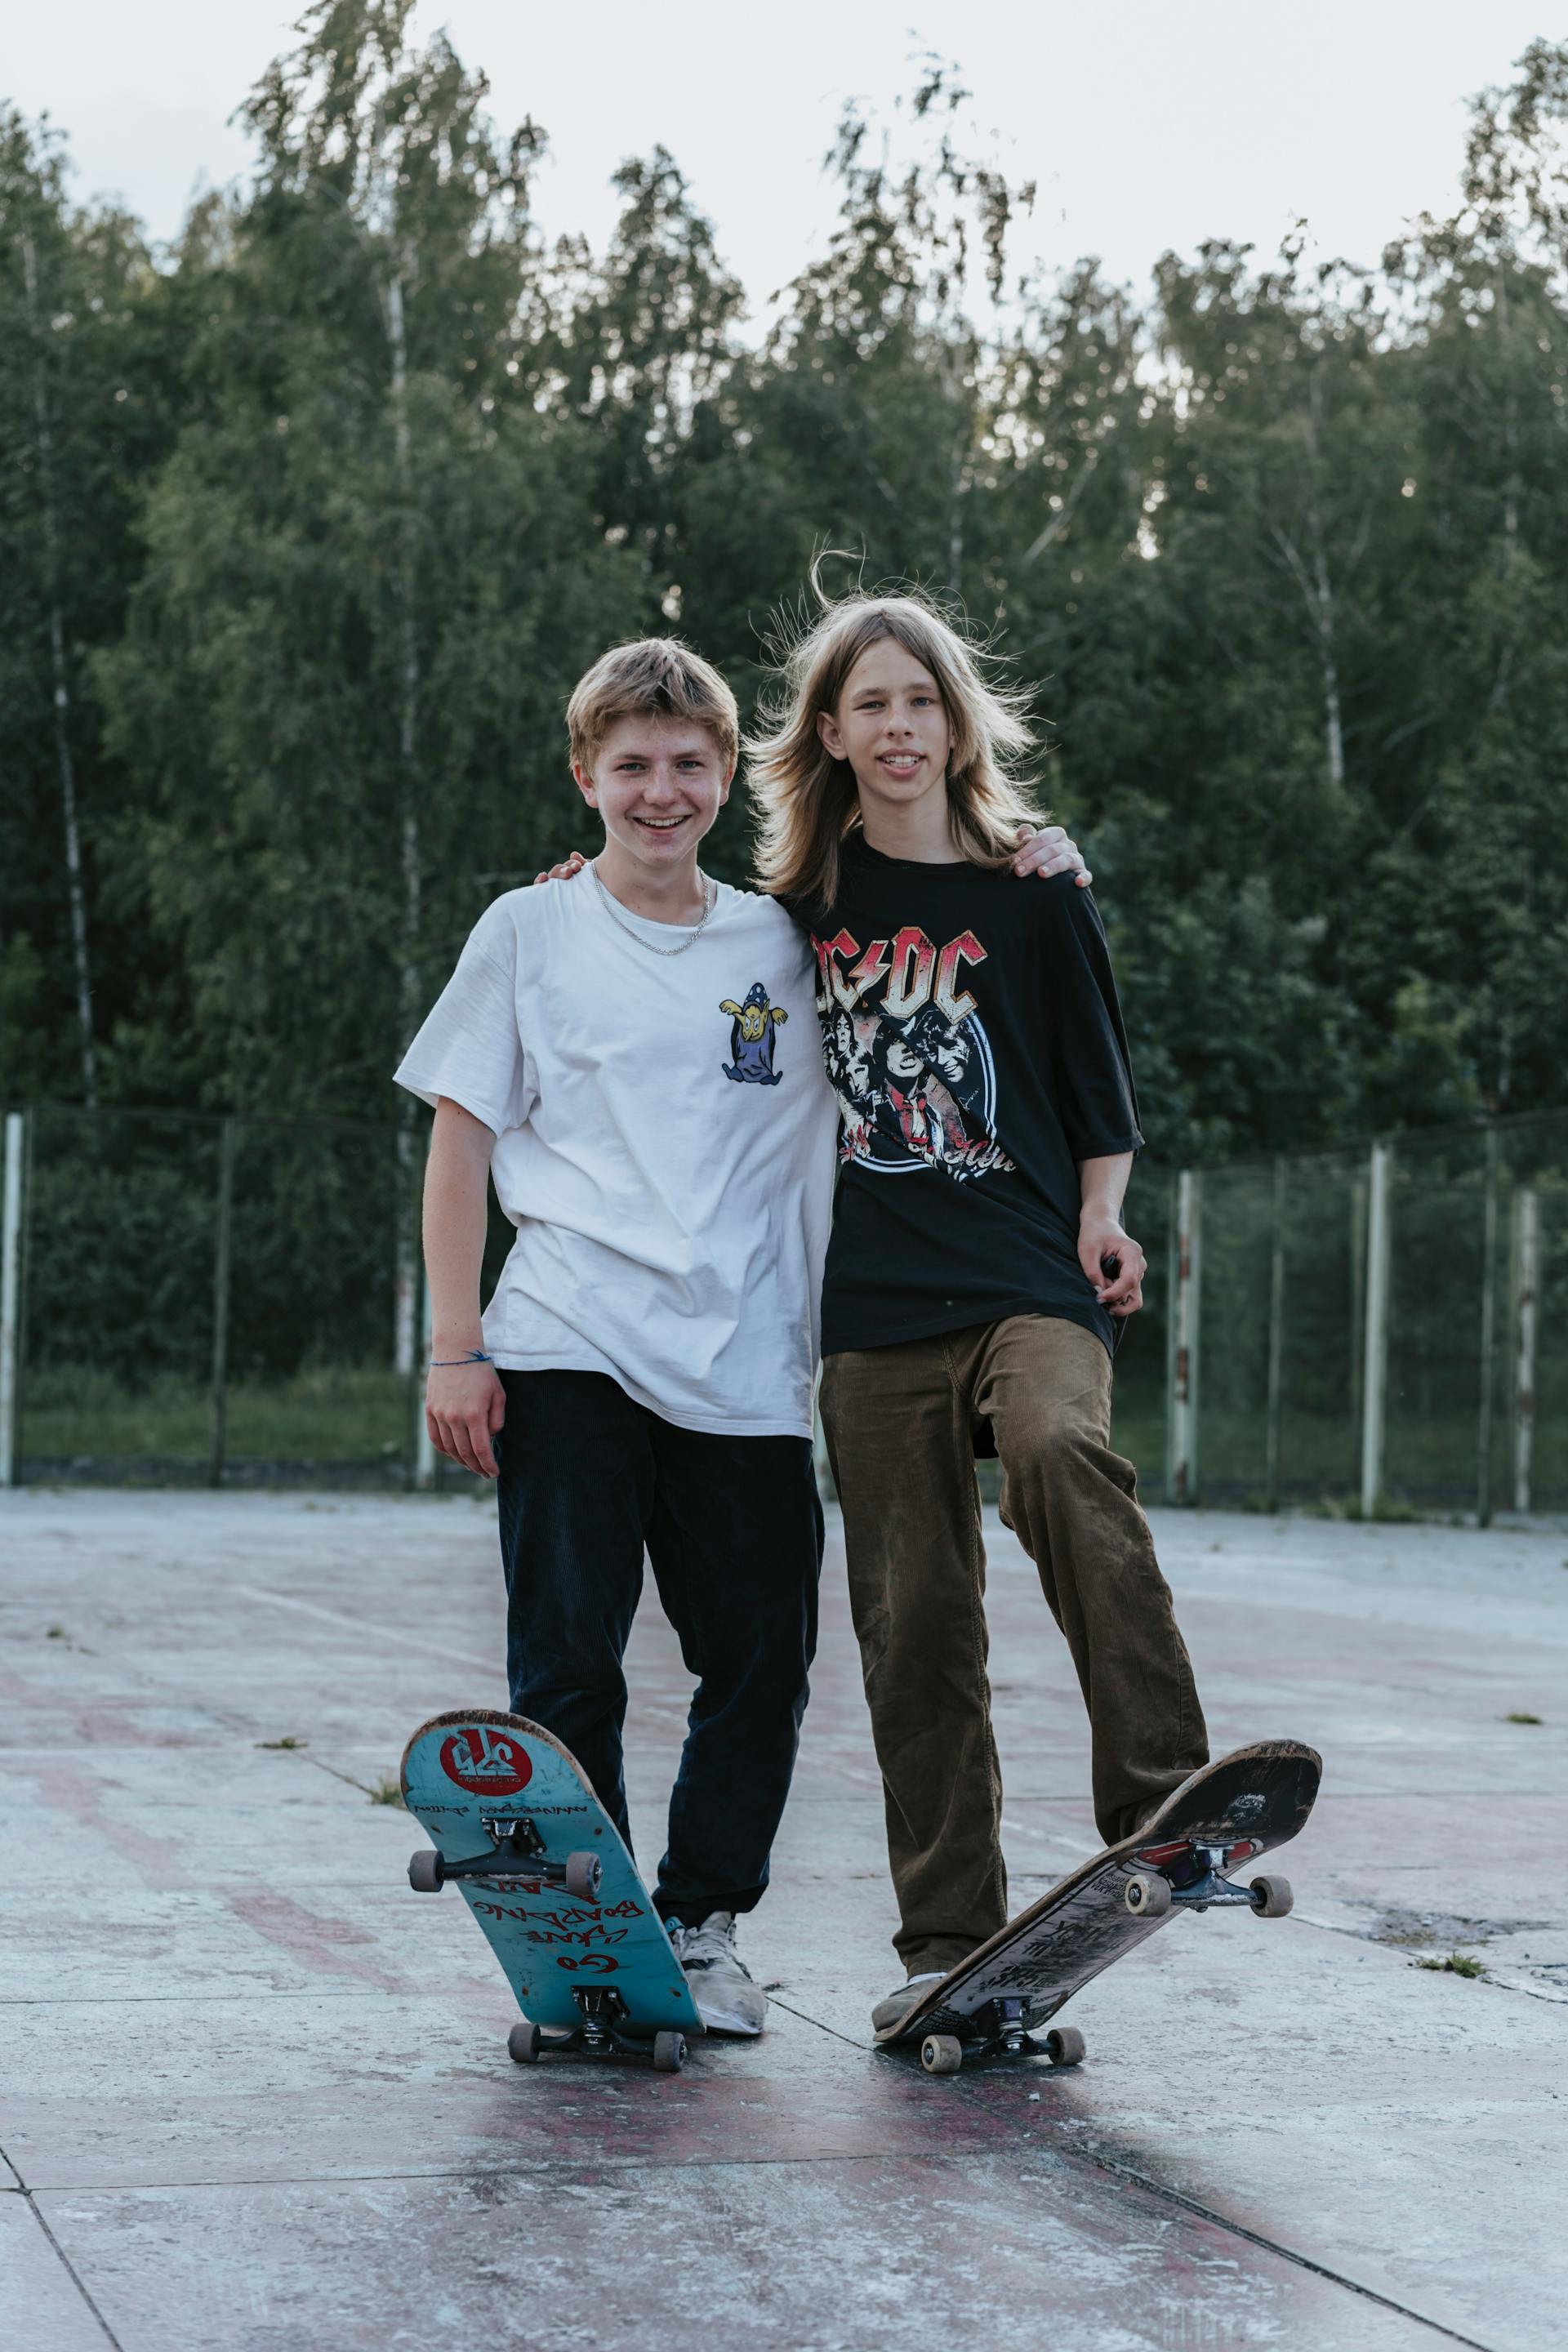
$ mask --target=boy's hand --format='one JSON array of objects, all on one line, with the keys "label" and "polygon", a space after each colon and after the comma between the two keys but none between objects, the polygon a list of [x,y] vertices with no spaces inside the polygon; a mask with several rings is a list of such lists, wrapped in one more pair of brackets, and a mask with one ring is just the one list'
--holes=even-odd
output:
[{"label": "boy's hand", "polygon": [[478,1362],[429,1367],[426,1377],[426,1418],[428,1433],[437,1449],[471,1472],[489,1479],[499,1475],[491,1441],[505,1421],[505,1391],[494,1367],[489,1363]]},{"label": "boy's hand", "polygon": [[1019,847],[1012,862],[1012,871],[1022,877],[1035,873],[1044,878],[1064,871],[1074,871],[1078,887],[1088,887],[1092,879],[1078,847],[1060,825],[1051,825],[1037,830],[1021,826],[1018,836]]},{"label": "boy's hand", "polygon": [[567,858],[535,876],[535,886],[550,880],[570,879],[582,871],[588,862],[582,853],[574,851]]},{"label": "boy's hand", "polygon": [[1079,1264],[1094,1288],[1097,1300],[1113,1316],[1125,1318],[1139,1310],[1143,1303],[1142,1286],[1148,1264],[1142,1249],[1125,1231],[1118,1218],[1106,1213],[1086,1211],[1080,1219],[1079,1241]]}]

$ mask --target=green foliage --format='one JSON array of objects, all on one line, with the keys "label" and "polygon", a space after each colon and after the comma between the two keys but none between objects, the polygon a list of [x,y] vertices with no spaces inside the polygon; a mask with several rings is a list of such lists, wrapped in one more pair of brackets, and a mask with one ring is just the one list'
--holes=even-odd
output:
[{"label": "green foliage", "polygon": [[[259,163],[248,192],[200,203],[164,266],[119,213],[70,206],[55,138],[0,114],[0,1091],[70,1099],[87,1085],[76,980],[86,954],[100,1090],[107,1101],[386,1120],[391,1063],[487,898],[590,833],[565,768],[562,708],[575,676],[606,641],[675,625],[727,667],[749,711],[819,550],[830,580],[914,578],[961,601],[1016,677],[1036,682],[1044,790],[1089,849],[1115,942],[1150,1138],[1167,1161],[1555,1103],[1568,1051],[1568,648],[1559,622],[1568,593],[1568,215],[1555,163],[1568,102],[1568,48],[1540,42],[1472,112],[1460,212],[1418,224],[1373,275],[1313,260],[1300,233],[1270,264],[1221,240],[1162,262],[1147,314],[1085,263],[1054,283],[1016,281],[1011,225],[1031,200],[971,148],[963,88],[934,60],[888,112],[850,111],[829,158],[843,200],[828,247],[780,294],[761,338],[669,152],[626,163],[609,247],[545,247],[529,212],[540,129],[500,134],[446,37],[411,47],[407,0],[319,0],[246,105]],[[389,1328],[396,1200],[347,1155],[309,1177],[320,1264],[268,1263],[270,1209],[306,1181],[281,1144],[242,1160],[236,1265],[247,1270],[246,1377],[294,1378],[311,1353],[283,1302],[301,1280],[373,1362]],[[211,1238],[206,1171],[141,1178],[127,1264],[175,1289]],[[62,675],[85,850],[74,937],[55,688]],[[70,1183],[72,1249],[106,1254],[113,1187],[82,1166]],[[715,836],[714,868],[741,879],[748,844],[738,814]],[[148,1329],[125,1348],[151,1375],[184,1376]],[[107,1274],[94,1328],[130,1312]]]}]

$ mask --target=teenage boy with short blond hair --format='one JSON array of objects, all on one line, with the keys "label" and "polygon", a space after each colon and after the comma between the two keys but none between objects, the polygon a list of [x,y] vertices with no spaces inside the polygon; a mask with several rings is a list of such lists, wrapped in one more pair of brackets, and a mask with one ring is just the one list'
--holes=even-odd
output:
[{"label": "teenage boy with short blond hair", "polygon": [[[703,877],[698,850],[728,796],[739,751],[736,703],[717,671],[676,641],[655,639],[612,649],[580,681],[567,711],[574,776],[605,832],[590,879],[575,887],[513,890],[486,910],[396,1076],[437,1112],[425,1195],[425,1245],[434,1316],[426,1422],[439,1449],[499,1484],[511,1708],[556,1734],[575,1755],[629,1844],[621,1740],[627,1696],[622,1664],[647,1559],[697,1682],[655,1895],[710,2030],[759,2033],[767,2003],[735,1952],[734,1920],[759,1902],[792,1773],[815,1643],[823,1528],[810,1449],[817,1307],[830,1212],[837,1109],[816,1044],[811,949],[778,905]],[[479,1292],[489,1176],[518,1236],[483,1317]]]}]

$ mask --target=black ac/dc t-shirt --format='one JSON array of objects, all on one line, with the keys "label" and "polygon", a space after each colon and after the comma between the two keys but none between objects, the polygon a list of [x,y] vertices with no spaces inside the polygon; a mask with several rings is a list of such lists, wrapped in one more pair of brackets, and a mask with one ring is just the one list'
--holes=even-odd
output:
[{"label": "black ac/dc t-shirt", "polygon": [[841,1170],[824,1284],[823,1353],[879,1347],[1034,1311],[1074,1320],[1113,1347],[1113,1327],[1077,1260],[1081,1160],[1136,1150],[1142,1144],[1125,1037],[1102,924],[1090,895],[1068,874],[1042,880],[958,863],[931,865],[883,856],[855,832],[845,841],[836,906],[789,908],[814,939],[826,1063],[841,1107]]}]

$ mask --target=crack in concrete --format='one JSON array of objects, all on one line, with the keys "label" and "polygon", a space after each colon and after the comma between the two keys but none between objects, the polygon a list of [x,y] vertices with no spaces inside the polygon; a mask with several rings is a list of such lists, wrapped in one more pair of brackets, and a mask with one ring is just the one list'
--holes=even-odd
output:
[{"label": "crack in concrete", "polygon": [[[1071,2169],[1090,2169],[1127,2183],[1281,2261],[1408,2320],[1471,2352],[1500,2350],[1248,2226],[1110,2155],[1083,2146],[1040,2147],[1027,2153]],[[268,2175],[217,2181],[209,2178],[138,2182],[136,2194],[169,2192],[218,2194],[258,2189],[341,2187],[443,2179],[532,2178],[576,2167],[574,2158],[543,2158],[532,2162],[467,2163],[460,2167],[292,2176]],[[671,2168],[647,2158],[626,2158],[605,2168],[628,2174],[671,2169],[682,2173],[742,2168],[750,2170],[827,2164],[837,2167],[879,2165],[887,2161],[881,2150],[825,2153],[820,2157],[729,2155],[684,2160]],[[120,2343],[26,2189],[21,2192],[110,2344],[122,2352]],[[125,2193],[114,2185],[51,2183],[49,2194],[112,2197]],[[936,2151],[906,2154],[905,2163],[938,2167],[964,2159]]]},{"label": "crack in concrete", "polygon": [[[1328,1920],[1296,1906],[1293,1916],[1303,1925],[1385,1951],[1394,1960],[1404,1957],[1409,1965],[1412,1951],[1422,1948],[1402,1940],[1392,1940],[1380,1934],[1376,1928]],[[1568,2004],[1568,1990],[1559,1990],[1550,1986],[1537,1985],[1497,1974],[1489,1966],[1476,1981],[1484,1982],[1492,1989],[1560,2005]],[[1541,1963],[1542,1970],[1554,1970],[1568,1967],[1568,1963]],[[1464,1942],[1485,1942],[1484,1935],[1458,1939]],[[1532,1928],[1547,1923],[1527,1922],[1519,1924]]]},{"label": "crack in concrete", "polygon": [[[1065,2163],[1080,2162],[1131,2183],[1294,2265],[1438,2333],[1472,2352],[1495,2352],[1495,2347],[1487,2346],[1311,2257],[1274,2241],[1179,2190],[1161,2183],[1122,2161],[1086,2147],[1063,2144],[1049,2152]],[[852,2048],[870,2053],[876,2046],[860,2042],[789,2003],[780,2000],[775,2003],[792,2016]],[[973,2104],[973,2090],[961,2080],[951,2087],[962,2097],[967,2093]]]},{"label": "crack in concrete", "polygon": [[1498,2352],[1498,2348],[1472,2338],[1410,2306],[1238,2222],[1183,2192],[1149,2179],[1133,2167],[1086,2147],[1062,2152],[1079,2158],[1101,2171],[1141,2187],[1152,2194],[1280,2259],[1429,2329],[1472,2352]]},{"label": "crack in concrete", "polygon": [[108,2342],[118,2352],[123,2352],[121,2340],[110,2327],[102,2311],[65,2251],[36,2201],[34,2192],[28,2189],[4,2149],[0,2147],[0,2158],[9,2165],[18,2182],[17,2190],[9,2192],[19,2196],[41,2231],[47,2243]]},{"label": "crack in concrete", "polygon": [[[1428,2328],[1473,2352],[1495,2352],[1495,2348],[1470,2337],[1315,2259],[1253,2230],[1179,2190],[1152,2179],[1127,2163],[1087,2147],[1064,2145],[1051,2148],[1051,2155],[1068,2164],[1079,2161],[1143,2188],[1147,2191],[1294,2265]],[[780,2000],[775,2003],[792,2016],[852,2048],[871,2053],[876,2046],[860,2042],[789,2003]],[[971,2086],[961,2080],[952,2087],[961,2095],[974,2095]]]}]

